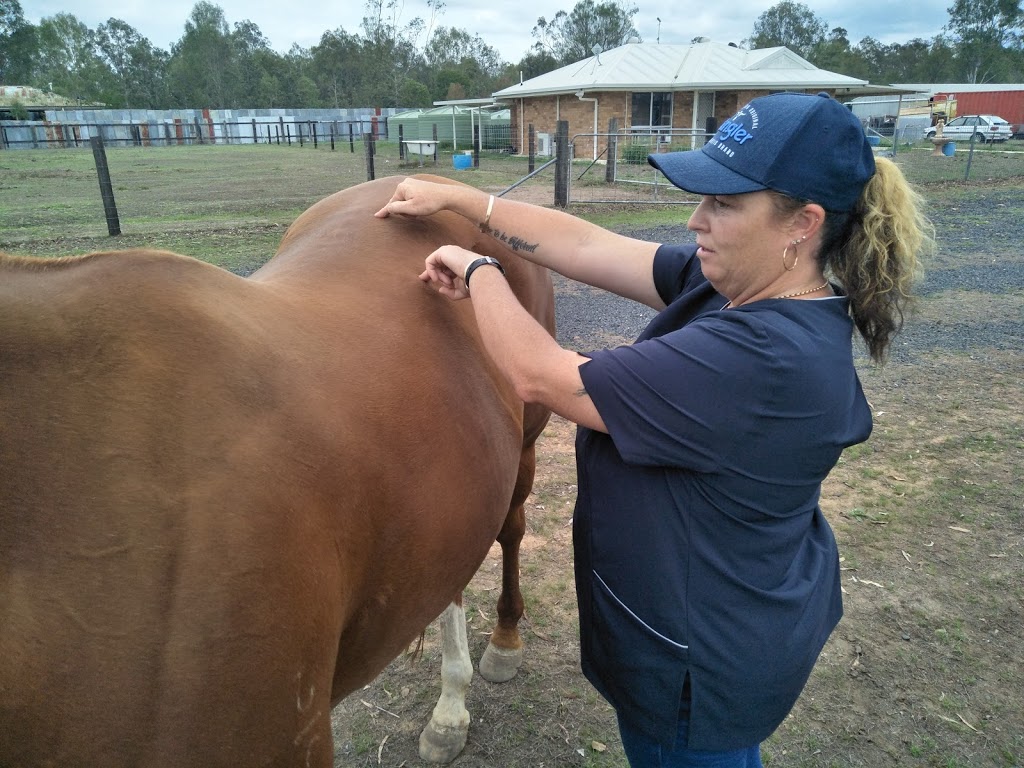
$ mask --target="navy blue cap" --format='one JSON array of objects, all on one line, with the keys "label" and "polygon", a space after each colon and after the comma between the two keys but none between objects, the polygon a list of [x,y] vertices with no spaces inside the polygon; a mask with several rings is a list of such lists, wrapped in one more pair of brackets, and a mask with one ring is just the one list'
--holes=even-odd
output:
[{"label": "navy blue cap", "polygon": [[779,93],[753,99],[721,126],[715,136],[699,150],[649,155],[649,163],[663,173],[678,188],[701,195],[729,195],[771,189],[798,199],[814,202],[831,211],[848,211],[855,206],[867,182],[875,172],[873,153],[861,124],[848,108],[826,94]]}]

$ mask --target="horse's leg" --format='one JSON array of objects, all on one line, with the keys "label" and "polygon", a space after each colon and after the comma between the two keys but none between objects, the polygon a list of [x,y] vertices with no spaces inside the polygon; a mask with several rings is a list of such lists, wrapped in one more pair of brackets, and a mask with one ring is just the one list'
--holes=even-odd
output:
[{"label": "horse's leg", "polygon": [[535,470],[535,454],[532,442],[522,453],[518,477],[509,512],[497,539],[502,548],[502,587],[497,604],[498,621],[479,664],[480,676],[491,682],[506,682],[516,675],[522,660],[523,646],[518,629],[518,624],[524,612],[524,603],[520,589],[519,574],[520,566],[519,555],[521,542],[525,533],[525,518],[524,503],[532,488]]},{"label": "horse's leg", "polygon": [[421,734],[419,744],[420,758],[433,763],[449,763],[461,752],[467,741],[470,717],[465,705],[465,699],[473,671],[469,654],[465,614],[461,595],[445,609],[440,618],[442,650],[442,690],[430,721]]}]

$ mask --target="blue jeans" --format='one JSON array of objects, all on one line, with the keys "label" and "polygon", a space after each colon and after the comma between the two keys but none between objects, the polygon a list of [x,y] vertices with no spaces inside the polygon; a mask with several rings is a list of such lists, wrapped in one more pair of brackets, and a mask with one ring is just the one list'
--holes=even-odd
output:
[{"label": "blue jeans", "polygon": [[681,719],[679,727],[679,737],[676,749],[666,750],[654,740],[626,724],[620,716],[619,727],[624,749],[631,768],[763,768],[760,756],[760,748],[756,745],[746,749],[724,752],[695,750],[682,746],[687,741],[688,722]]}]

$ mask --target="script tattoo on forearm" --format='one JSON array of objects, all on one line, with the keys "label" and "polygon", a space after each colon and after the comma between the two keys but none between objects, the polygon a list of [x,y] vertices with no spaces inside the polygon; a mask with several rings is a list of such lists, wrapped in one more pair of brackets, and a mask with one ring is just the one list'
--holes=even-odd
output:
[{"label": "script tattoo on forearm", "polygon": [[515,251],[520,251],[532,253],[539,247],[539,243],[530,243],[518,237],[513,236],[503,231],[492,228],[489,228],[490,235],[496,239]]}]

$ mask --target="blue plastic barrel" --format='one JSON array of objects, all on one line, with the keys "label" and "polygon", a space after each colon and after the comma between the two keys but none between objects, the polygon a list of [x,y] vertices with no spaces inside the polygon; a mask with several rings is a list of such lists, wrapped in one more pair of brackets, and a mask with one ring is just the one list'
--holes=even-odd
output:
[{"label": "blue plastic barrel", "polygon": [[453,164],[455,169],[462,170],[471,168],[473,160],[472,155],[466,154],[457,154],[453,156]]},{"label": "blue plastic barrel", "polygon": [[948,156],[953,156],[955,153],[955,143],[951,141],[944,143],[942,150],[943,155]]}]

